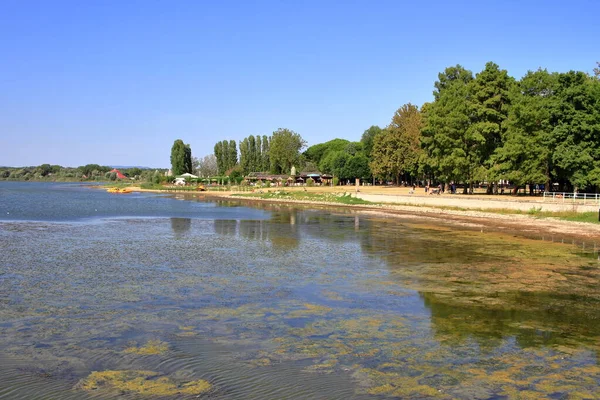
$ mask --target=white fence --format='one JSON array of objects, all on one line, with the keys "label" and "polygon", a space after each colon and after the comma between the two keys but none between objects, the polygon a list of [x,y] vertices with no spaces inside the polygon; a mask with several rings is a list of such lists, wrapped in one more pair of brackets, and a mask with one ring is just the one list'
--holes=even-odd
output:
[{"label": "white fence", "polygon": [[600,193],[588,193],[566,192],[544,192],[543,197],[544,201],[559,203],[571,203],[587,205],[600,205]]}]

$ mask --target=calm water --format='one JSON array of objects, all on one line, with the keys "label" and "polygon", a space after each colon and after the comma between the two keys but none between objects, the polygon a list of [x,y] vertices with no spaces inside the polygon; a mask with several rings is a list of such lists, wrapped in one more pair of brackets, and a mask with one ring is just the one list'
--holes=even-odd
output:
[{"label": "calm water", "polygon": [[115,195],[77,185],[0,182],[0,399],[173,398],[247,399],[506,398],[599,398],[600,370],[600,267],[595,242],[581,243],[565,237],[526,237],[510,232],[470,229],[426,219],[380,217],[337,210],[314,210],[274,205],[247,206],[233,202],[209,202],[200,197],[174,197],[149,194]]}]

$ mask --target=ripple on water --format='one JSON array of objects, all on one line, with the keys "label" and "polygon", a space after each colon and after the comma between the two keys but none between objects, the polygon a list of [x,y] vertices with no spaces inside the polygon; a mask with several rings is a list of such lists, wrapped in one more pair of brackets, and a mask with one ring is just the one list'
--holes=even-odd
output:
[{"label": "ripple on water", "polygon": [[[0,321],[0,398],[115,398],[108,389],[82,390],[80,384],[95,371],[153,371],[150,381],[164,377],[164,384],[181,385],[202,379],[213,385],[209,398],[245,399],[306,398],[368,399],[374,396],[472,398],[519,395],[518,390],[529,390],[528,395],[592,396],[600,381],[597,356],[599,331],[593,324],[598,313],[577,303],[597,304],[598,288],[588,285],[599,276],[589,257],[578,257],[573,246],[428,227],[395,225],[362,219],[357,232],[354,217],[279,208],[271,220],[173,221],[169,219],[123,219],[91,224],[43,224],[42,231],[33,223],[2,223],[0,246]],[[124,398],[144,398],[141,393],[128,392]]]}]

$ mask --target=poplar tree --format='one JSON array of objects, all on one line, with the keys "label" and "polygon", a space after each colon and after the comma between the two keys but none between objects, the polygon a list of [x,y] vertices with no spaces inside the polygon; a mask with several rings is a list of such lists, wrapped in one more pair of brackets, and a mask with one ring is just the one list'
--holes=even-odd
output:
[{"label": "poplar tree", "polygon": [[228,150],[228,166],[227,170],[229,170],[237,166],[238,164],[238,155],[237,148],[235,140],[231,140],[229,141]]},{"label": "poplar tree", "polygon": [[265,135],[263,135],[262,140],[262,148],[261,155],[262,153],[261,167],[261,171],[265,171],[263,172],[269,171],[270,167],[269,154],[269,148],[270,138]]},{"label": "poplar tree", "polygon": [[184,173],[191,173],[192,169],[192,163],[191,148],[189,144],[186,144],[180,139],[175,140],[171,150],[171,157],[170,157],[172,173],[175,175],[180,175]]}]

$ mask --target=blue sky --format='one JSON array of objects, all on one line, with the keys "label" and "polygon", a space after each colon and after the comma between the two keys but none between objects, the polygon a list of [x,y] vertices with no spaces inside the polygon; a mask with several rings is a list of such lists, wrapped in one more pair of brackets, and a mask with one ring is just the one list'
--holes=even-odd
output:
[{"label": "blue sky", "polygon": [[171,145],[178,137],[191,145],[194,157],[211,153],[216,141],[225,139],[238,141],[251,134],[270,134],[280,126],[296,131],[311,145],[338,137],[356,141],[370,125],[387,126],[395,110],[407,102],[419,105],[431,100],[433,85],[440,70],[458,63],[477,73],[491,60],[517,78],[539,66],[554,71],[580,70],[590,72],[600,58],[597,17],[600,13],[600,1],[385,1],[91,1],[48,1],[0,0],[0,165],[19,166],[47,163],[74,166],[90,163],[168,167]]}]

